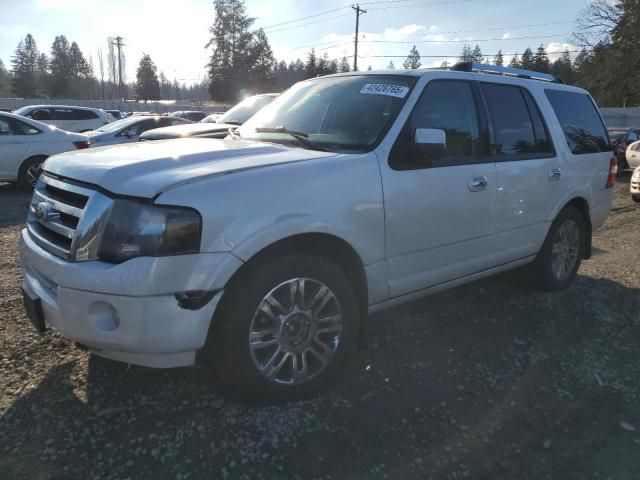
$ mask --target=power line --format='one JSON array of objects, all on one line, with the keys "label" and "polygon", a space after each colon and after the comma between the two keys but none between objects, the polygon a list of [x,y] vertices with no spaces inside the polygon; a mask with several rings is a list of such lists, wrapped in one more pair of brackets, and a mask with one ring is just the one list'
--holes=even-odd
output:
[{"label": "power line", "polygon": [[288,27],[285,27],[280,29],[272,30],[266,32],[264,32],[269,34],[287,30],[301,27],[318,23],[325,21],[326,21],[343,17],[349,16],[353,15],[350,13],[345,13],[347,14],[343,14],[318,20],[297,25],[293,25]]},{"label": "power line", "polygon": [[569,33],[563,33],[561,34],[557,34],[534,36],[513,37],[505,38],[474,39],[454,40],[421,40],[401,41],[379,40],[361,40],[361,42],[368,43],[377,43],[400,44],[432,43],[472,43],[494,41],[504,41],[528,39],[555,38],[571,34]]},{"label": "power line", "polygon": [[[432,3],[425,3],[421,2],[415,3],[408,5],[396,5],[396,4],[383,7],[368,7],[372,10],[381,10],[403,8],[421,7],[440,5],[445,5],[459,3],[468,3],[474,0],[451,0],[449,1],[440,2]],[[382,2],[385,3],[393,3],[391,2]]]},{"label": "power line", "polygon": [[[403,54],[401,55],[360,55],[359,58],[406,58],[408,54]],[[421,58],[455,58],[459,57],[459,54],[455,54],[451,55],[421,55]],[[566,52],[573,53],[579,53],[583,50],[564,50],[560,52],[545,52],[549,55],[560,55]],[[506,56],[510,56],[521,55],[521,53],[507,53],[501,52],[501,55]],[[483,54],[483,57],[494,57],[498,55],[498,53],[494,54]]]},{"label": "power line", "polygon": [[294,19],[283,22],[262,27],[264,30],[276,27],[293,23],[315,17],[321,16],[338,11],[349,8],[348,6],[345,6],[337,8],[328,10],[307,16]]}]

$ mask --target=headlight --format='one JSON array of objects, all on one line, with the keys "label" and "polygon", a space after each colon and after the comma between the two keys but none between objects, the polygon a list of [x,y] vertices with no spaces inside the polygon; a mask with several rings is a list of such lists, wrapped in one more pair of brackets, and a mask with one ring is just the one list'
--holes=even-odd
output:
[{"label": "headlight", "polygon": [[121,262],[134,257],[143,256],[164,256],[197,253],[200,247],[201,231],[201,218],[198,212],[190,208],[162,206],[141,203],[133,201],[119,199],[114,202],[107,223],[104,228],[98,253],[100,259],[111,262]]}]

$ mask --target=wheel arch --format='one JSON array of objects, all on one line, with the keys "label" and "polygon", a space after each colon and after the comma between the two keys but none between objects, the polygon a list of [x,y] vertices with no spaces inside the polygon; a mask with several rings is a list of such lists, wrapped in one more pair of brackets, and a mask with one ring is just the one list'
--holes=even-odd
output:
[{"label": "wheel arch", "polygon": [[36,153],[31,153],[20,162],[18,166],[16,174],[16,178],[19,183],[22,181],[23,169],[24,165],[31,160],[38,159],[42,159],[43,163],[51,155]]},{"label": "wheel arch", "polygon": [[350,282],[354,285],[359,302],[360,319],[359,317],[360,344],[364,341],[365,335],[369,293],[367,280],[363,261],[361,256],[353,245],[345,239],[337,235],[324,232],[305,232],[278,239],[256,251],[232,274],[225,288],[233,288],[234,284],[259,263],[293,251],[319,255],[329,259],[342,269]]},{"label": "wheel arch", "polygon": [[584,223],[586,229],[586,233],[583,244],[584,250],[583,248],[584,253],[583,258],[588,260],[591,256],[592,244],[592,226],[589,203],[583,196],[576,196],[565,202],[561,209],[557,212],[554,218],[563,210],[568,207],[573,207],[581,213]]}]

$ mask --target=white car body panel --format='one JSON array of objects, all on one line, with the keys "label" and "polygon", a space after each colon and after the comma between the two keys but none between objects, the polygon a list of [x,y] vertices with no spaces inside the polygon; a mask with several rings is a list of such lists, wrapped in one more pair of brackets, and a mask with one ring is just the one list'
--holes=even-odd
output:
[{"label": "white car body panel", "polygon": [[63,130],[71,132],[85,132],[94,130],[115,120],[113,116],[101,109],[85,107],[81,107],[61,105],[32,105],[34,106],[22,107],[16,111],[21,115],[30,118],[39,111],[48,111],[50,116],[55,116],[56,111],[62,112],[69,112],[69,115],[66,114],[63,116],[77,116],[76,113],[88,115],[94,118],[78,119],[71,119],[57,118],[37,120],[48,125],[51,125]]},{"label": "white car body panel", "polygon": [[637,149],[640,148],[640,140],[632,143],[627,147],[626,154],[626,159],[628,164],[631,169],[634,169],[640,166],[640,151]]}]

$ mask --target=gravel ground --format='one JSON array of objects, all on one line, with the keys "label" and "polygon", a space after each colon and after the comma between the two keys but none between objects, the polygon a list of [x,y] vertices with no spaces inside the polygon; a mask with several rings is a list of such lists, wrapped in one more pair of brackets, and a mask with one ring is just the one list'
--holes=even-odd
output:
[{"label": "gravel ground", "polygon": [[20,275],[16,245],[29,195],[0,184],[0,479],[312,479],[499,478],[640,479],[640,248],[640,209],[628,197],[628,178],[617,185],[614,207],[605,226],[594,234],[594,258],[584,263],[572,288],[559,294],[539,294],[520,287],[513,273],[469,285],[372,316],[368,348],[358,352],[335,388],[310,400],[269,407],[245,406],[225,397],[205,369],[198,367],[162,371],[124,365],[90,356],[54,332],[38,336],[23,315],[19,293]]}]

